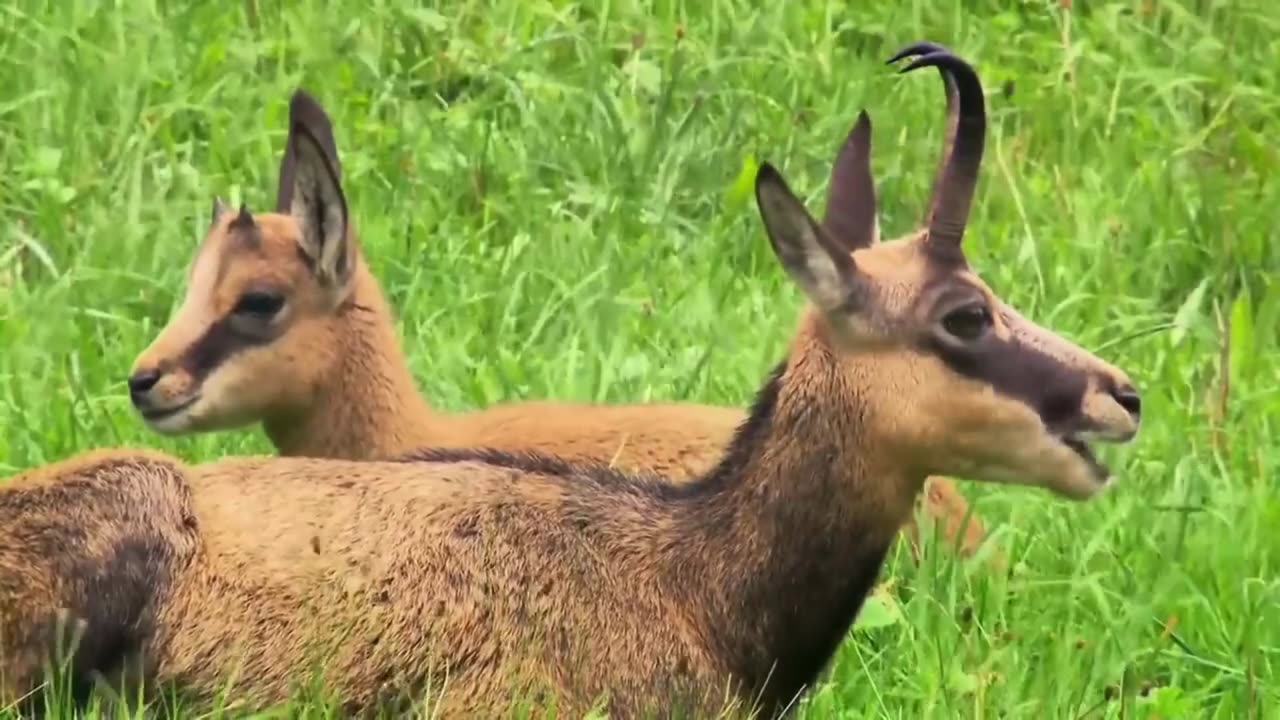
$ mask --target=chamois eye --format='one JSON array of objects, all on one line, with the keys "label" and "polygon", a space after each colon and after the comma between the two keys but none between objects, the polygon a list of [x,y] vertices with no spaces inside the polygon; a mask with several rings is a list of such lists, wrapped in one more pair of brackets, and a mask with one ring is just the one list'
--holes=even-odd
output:
[{"label": "chamois eye", "polygon": [[233,310],[234,314],[252,316],[262,319],[271,319],[282,309],[284,302],[283,296],[273,293],[252,291],[242,295],[237,302]]},{"label": "chamois eye", "polygon": [[985,306],[979,305],[972,305],[953,310],[943,317],[942,322],[943,327],[948,333],[961,340],[972,341],[981,337],[993,325],[991,314]]}]

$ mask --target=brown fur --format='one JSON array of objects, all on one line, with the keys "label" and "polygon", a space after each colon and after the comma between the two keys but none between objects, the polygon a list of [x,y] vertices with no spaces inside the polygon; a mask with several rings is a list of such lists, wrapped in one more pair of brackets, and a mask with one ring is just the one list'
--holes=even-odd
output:
[{"label": "brown fur", "polygon": [[[432,410],[416,389],[394,328],[393,313],[363,257],[354,228],[344,228],[345,246],[336,257],[345,257],[351,269],[347,281],[327,284],[320,279],[319,251],[309,250],[290,208],[301,187],[334,168],[331,192],[341,199],[336,146],[327,114],[308,95],[298,92],[291,106],[292,130],[282,162],[278,211],[245,217],[216,204],[210,229],[191,266],[186,299],[170,323],[135,361],[134,377],[154,377],[153,385],[132,397],[151,427],[164,433],[188,433],[230,428],[260,421],[281,455],[359,459],[388,458],[420,447],[483,447],[542,450],[573,460],[605,461],[619,468],[654,471],[675,481],[688,482],[715,465],[744,415],[741,409],[682,403],[614,405],[537,401],[504,404],[473,412],[452,414]],[[261,343],[236,349],[205,374],[192,357],[232,312],[247,290],[278,288],[287,306]],[[921,495],[925,518],[939,521],[948,547],[958,542],[963,555],[973,555],[987,535],[980,517],[967,515],[969,505],[948,478],[931,478],[929,492]],[[905,523],[914,551],[919,551],[919,532],[913,515]],[[857,199],[832,196],[827,217],[842,217],[832,209]],[[177,413],[158,416],[157,411],[180,406],[199,398]],[[843,188],[837,166],[833,168],[832,190]],[[306,138],[316,137],[320,152],[307,152]]]},{"label": "brown fur", "polygon": [[[1104,488],[1105,470],[1072,443],[1087,435],[1126,442],[1139,430],[1137,395],[1124,372],[1030,322],[996,299],[942,233],[920,232],[886,244],[874,241],[874,217],[849,216],[866,242],[851,252],[813,220],[773,167],[765,164],[757,177],[757,201],[775,254],[809,299],[785,361],[772,373],[718,464],[688,484],[532,452],[428,449],[391,461],[242,457],[189,468],[161,455],[131,452],[95,453],[21,476],[0,491],[0,628],[7,693],[27,690],[46,649],[40,630],[56,607],[85,622],[84,653],[74,666],[79,680],[129,669],[143,682],[178,686],[189,698],[206,699],[226,687],[249,706],[281,701],[314,668],[354,714],[443,681],[439,710],[446,717],[504,717],[515,693],[541,693],[575,716],[607,693],[612,717],[687,707],[700,716],[717,712],[725,698],[776,717],[816,680],[853,621],[928,474],[954,472],[989,481],[1031,483],[1068,498],[1086,499]],[[852,136],[856,164],[868,163],[870,125],[864,113]],[[990,311],[971,334],[955,314],[968,306]],[[945,183],[939,208],[955,208],[966,183]],[[940,209],[936,221],[963,225],[964,214]],[[973,73],[951,55],[925,58]]]}]

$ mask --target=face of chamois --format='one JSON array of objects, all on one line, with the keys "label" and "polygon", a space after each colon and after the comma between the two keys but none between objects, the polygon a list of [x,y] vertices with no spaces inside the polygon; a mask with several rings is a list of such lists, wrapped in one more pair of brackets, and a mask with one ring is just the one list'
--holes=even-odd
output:
[{"label": "face of chamois", "polygon": [[305,403],[336,361],[342,335],[335,318],[351,297],[357,248],[348,233],[347,205],[340,184],[340,167],[331,124],[321,105],[301,90],[291,99],[289,136],[281,167],[276,212],[253,214],[243,206],[234,212],[215,199],[209,229],[188,272],[186,298],[168,325],[136,359],[128,384],[133,404],[151,428],[166,435],[230,428],[288,413]]},{"label": "face of chamois", "polygon": [[961,244],[983,149],[985,126],[984,93],[974,69],[939,45],[921,44],[906,48],[889,61],[920,55],[901,72],[936,66],[947,88],[949,129],[924,228],[895,240],[880,243],[870,159],[871,122],[863,111],[836,158],[824,221],[816,222],[771,165],[762,166],[756,181],[757,202],[772,245],[784,268],[810,299],[819,334],[838,364],[842,377],[827,379],[839,391],[854,394],[867,411],[865,421],[875,454],[912,473],[958,475],[976,480],[1037,485],[1072,499],[1087,499],[1105,486],[1110,474],[1085,444],[1091,440],[1126,442],[1137,434],[1140,414],[1139,395],[1124,372],[1024,317],[997,297],[968,265]]}]

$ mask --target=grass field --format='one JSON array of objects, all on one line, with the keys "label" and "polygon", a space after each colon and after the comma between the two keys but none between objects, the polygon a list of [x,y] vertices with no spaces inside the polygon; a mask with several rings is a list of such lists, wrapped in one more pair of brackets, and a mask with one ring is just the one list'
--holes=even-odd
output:
[{"label": "grass field", "polygon": [[463,409],[521,397],[631,402],[665,397],[744,406],[789,337],[801,298],[771,255],[749,191],[754,162],[773,161],[820,211],[831,154],[862,106],[872,113],[883,232],[897,235],[916,223],[941,142],[941,85],[931,71],[899,77],[882,60],[917,38],[943,42],[974,62],[987,85],[991,121],[984,170],[966,242],[972,261],[996,290],[1026,313],[1127,368],[1144,392],[1144,429],[1132,446],[1109,453],[1121,482],[1097,501],[1077,506],[1036,490],[964,485],[1013,563],[1007,576],[932,551],[918,569],[900,548],[889,564],[893,594],[866,614],[805,706],[803,718],[1262,718],[1280,714],[1280,332],[1276,123],[1280,111],[1280,7],[1258,0],[835,3],[828,0],[568,3],[539,0],[456,2],[419,10],[388,3],[182,3],[18,2],[0,9],[0,470],[7,474],[97,446],[148,445],[194,459],[271,450],[258,431],[169,440],[150,433],[130,409],[123,378],[182,294],[184,268],[205,227],[213,193],[263,210],[271,204],[289,92],[302,84],[333,114],[353,213],[371,263],[390,294],[421,390],[438,406]]}]

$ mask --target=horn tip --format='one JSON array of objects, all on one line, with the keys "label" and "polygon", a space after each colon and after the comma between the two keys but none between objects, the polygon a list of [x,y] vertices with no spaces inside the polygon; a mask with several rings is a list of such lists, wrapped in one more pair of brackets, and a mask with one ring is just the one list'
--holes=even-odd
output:
[{"label": "horn tip", "polygon": [[780,177],[780,173],[774,165],[768,161],[762,161],[758,166],[756,174],[756,180],[757,184],[763,181],[770,181],[775,180]]},{"label": "horn tip", "polygon": [[916,41],[903,46],[888,59],[885,64],[892,64],[909,56],[916,55],[925,55],[940,52],[949,52],[945,46],[931,41]]},{"label": "horn tip", "polygon": [[231,224],[233,227],[242,228],[252,227],[255,221],[252,214],[246,204],[242,203],[239,208],[238,213]]},{"label": "horn tip", "polygon": [[917,57],[911,62],[899,70],[899,74],[905,74],[922,68],[936,65],[941,58],[945,56],[941,51]]}]

